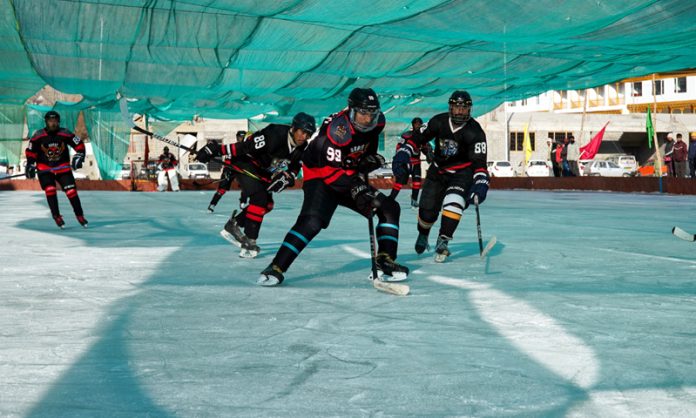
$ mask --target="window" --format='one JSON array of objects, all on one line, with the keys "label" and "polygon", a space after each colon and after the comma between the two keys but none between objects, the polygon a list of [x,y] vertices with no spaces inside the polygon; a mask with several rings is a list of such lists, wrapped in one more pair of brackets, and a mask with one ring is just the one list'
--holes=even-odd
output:
[{"label": "window", "polygon": [[679,77],[675,79],[674,87],[675,86],[674,92],[677,93],[683,93],[687,92],[687,88],[686,77]]},{"label": "window", "polygon": [[564,139],[570,137],[572,134],[572,132],[549,132],[549,137],[552,138],[554,142],[560,142],[562,143]]},{"label": "window", "polygon": [[655,80],[654,87],[655,95],[660,95],[664,94],[664,80]]},{"label": "window", "polygon": [[636,82],[632,83],[632,96],[637,97],[639,97],[643,95],[642,86],[642,82]]},{"label": "window", "polygon": [[[524,151],[523,145],[524,139],[524,132],[510,132],[510,151]],[[529,132],[530,141],[532,150],[533,152],[535,149],[535,132]]]}]

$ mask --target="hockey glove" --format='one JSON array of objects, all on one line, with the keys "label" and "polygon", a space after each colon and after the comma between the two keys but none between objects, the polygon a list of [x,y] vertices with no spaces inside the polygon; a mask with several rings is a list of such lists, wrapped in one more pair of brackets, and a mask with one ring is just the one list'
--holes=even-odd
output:
[{"label": "hockey glove", "polygon": [[83,163],[85,158],[85,154],[81,153],[77,153],[73,156],[71,166],[74,171],[83,167]]},{"label": "hockey glove", "polygon": [[385,164],[385,160],[383,156],[379,154],[371,154],[369,155],[365,155],[359,160],[358,165],[358,171],[361,173],[368,173],[373,171],[381,167]]},{"label": "hockey glove", "polygon": [[350,191],[351,197],[355,202],[357,209],[364,214],[369,214],[374,206],[373,201],[375,197],[375,191],[372,187],[365,183],[363,179],[359,177],[353,177],[352,186]]},{"label": "hockey glove", "polygon": [[215,157],[221,155],[220,145],[214,142],[210,142],[207,144],[196,153],[196,160],[200,162],[206,163]]},{"label": "hockey glove", "polygon": [[402,178],[408,178],[409,173],[410,169],[410,159],[411,155],[409,151],[402,147],[394,156],[392,162],[392,171],[394,175],[397,179]]},{"label": "hockey glove", "polygon": [[273,175],[271,184],[268,186],[267,191],[272,192],[278,193],[283,191],[288,187],[292,187],[295,183],[295,179],[291,172],[283,171],[278,171]]},{"label": "hockey glove", "polygon": [[474,175],[474,184],[470,187],[468,195],[467,203],[471,204],[474,203],[474,197],[478,196],[479,205],[485,201],[488,189],[489,189],[489,179],[488,175],[484,172],[479,172]]},{"label": "hockey glove", "polygon": [[32,179],[36,177],[36,167],[34,162],[30,163],[28,162],[26,166],[25,175],[27,179]]}]

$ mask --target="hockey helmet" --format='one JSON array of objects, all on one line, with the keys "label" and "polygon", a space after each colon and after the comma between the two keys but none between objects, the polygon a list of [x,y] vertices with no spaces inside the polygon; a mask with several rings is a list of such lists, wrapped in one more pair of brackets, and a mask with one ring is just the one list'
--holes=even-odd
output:
[{"label": "hockey helmet", "polygon": [[[372,88],[354,88],[351,92],[348,98],[349,115],[351,122],[355,128],[362,132],[366,132],[374,129],[378,122],[380,111],[380,105],[378,97]],[[369,122],[360,122],[356,120],[356,114],[358,113],[370,116]]]},{"label": "hockey helmet", "polygon": [[304,112],[300,112],[294,116],[291,125],[292,129],[300,129],[305,132],[310,136],[313,135],[316,130],[316,122],[314,117]]},{"label": "hockey helmet", "polygon": [[56,119],[59,121],[60,121],[60,117],[59,113],[53,110],[49,110],[44,116],[44,119],[47,120],[55,118]]},{"label": "hockey helmet", "polygon": [[471,97],[468,92],[462,90],[458,90],[453,92],[448,101],[449,105],[449,115],[453,123],[460,125],[468,121],[471,113],[472,101]]}]

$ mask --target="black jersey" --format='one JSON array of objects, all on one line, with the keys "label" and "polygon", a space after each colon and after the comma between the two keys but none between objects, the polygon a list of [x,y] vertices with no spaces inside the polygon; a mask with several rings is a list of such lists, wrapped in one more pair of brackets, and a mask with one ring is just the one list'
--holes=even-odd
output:
[{"label": "black jersey", "polygon": [[414,155],[416,150],[431,140],[435,138],[435,146],[433,158],[433,164],[444,172],[454,172],[469,167],[475,172],[487,172],[487,145],[485,133],[477,121],[471,118],[463,125],[454,128],[450,121],[448,113],[442,113],[435,116],[406,142],[411,148],[411,154]]},{"label": "black jersey", "polygon": [[320,127],[318,136],[310,142],[309,146],[303,157],[303,166],[304,180],[309,181],[315,179],[320,179],[325,183],[342,192],[349,190],[351,183],[351,177],[357,174],[357,162],[364,154],[377,154],[379,142],[379,136],[385,125],[385,117],[381,112],[378,116],[378,122],[372,130],[364,132],[354,129],[346,109],[325,119]]},{"label": "black jersey", "polygon": [[243,141],[222,146],[222,155],[228,159],[225,163],[230,165],[235,171],[248,172],[262,180],[270,182],[271,175],[278,170],[287,170],[296,176],[300,169],[302,154],[307,147],[307,142],[299,147],[294,145],[291,135],[289,125],[271,124],[245,138]]},{"label": "black jersey", "polygon": [[71,171],[70,162],[69,147],[71,147],[78,153],[85,153],[85,146],[81,139],[66,129],[62,128],[54,132],[49,132],[45,129],[37,130],[29,141],[28,145],[25,151],[28,163],[33,164],[35,161],[38,170],[51,170],[57,174],[64,172]]},{"label": "black jersey", "polygon": [[161,169],[167,171],[165,170],[170,170],[175,168],[178,162],[176,158],[173,153],[169,152],[163,152],[158,158],[158,165],[160,165]]}]

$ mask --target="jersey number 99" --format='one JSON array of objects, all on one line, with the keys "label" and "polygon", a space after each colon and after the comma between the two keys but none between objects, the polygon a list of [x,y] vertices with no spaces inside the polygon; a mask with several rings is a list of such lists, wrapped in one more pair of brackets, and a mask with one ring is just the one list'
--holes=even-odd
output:
[{"label": "jersey number 99", "polygon": [[341,150],[339,149],[335,149],[330,147],[328,148],[327,149],[327,159],[328,161],[332,161],[341,162]]}]

